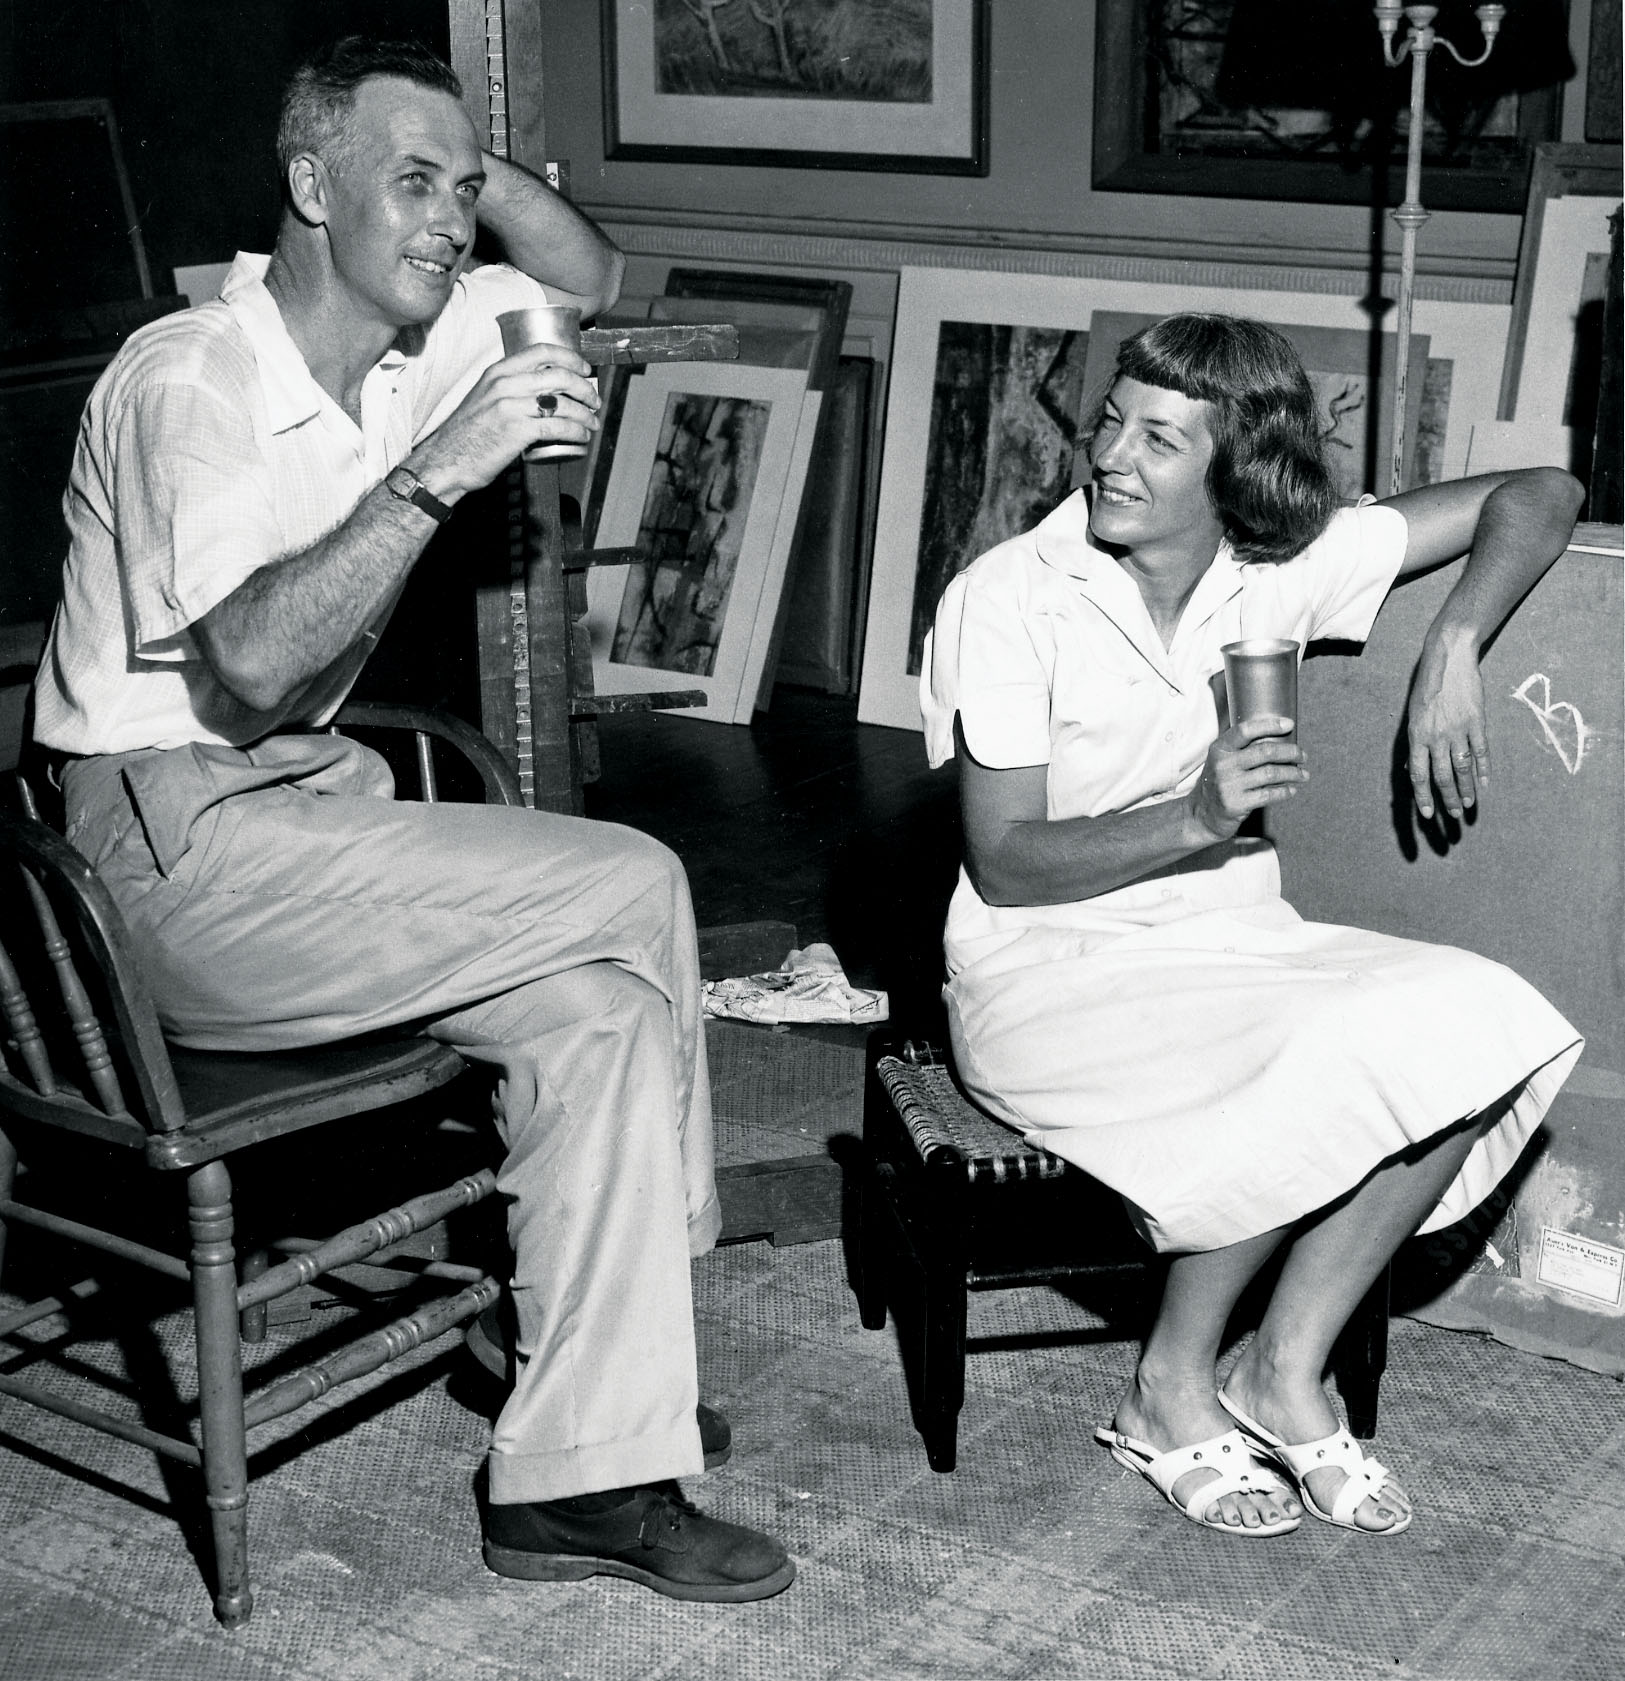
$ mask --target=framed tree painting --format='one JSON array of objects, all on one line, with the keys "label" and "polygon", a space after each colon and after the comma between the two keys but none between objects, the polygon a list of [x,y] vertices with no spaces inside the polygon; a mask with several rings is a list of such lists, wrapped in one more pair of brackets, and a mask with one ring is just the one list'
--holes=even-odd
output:
[{"label": "framed tree painting", "polygon": [[[1167,264],[1167,278],[1122,279],[905,268],[901,275],[859,704],[859,721],[920,729],[918,687],[924,641],[945,583],[980,554],[1037,523],[1081,481],[1086,425],[1109,380],[1111,367],[1092,339],[1121,337],[1125,316],[1154,318],[1193,308],[1251,316],[1283,328],[1319,370],[1329,421],[1346,431],[1352,457],[1365,451],[1366,430],[1355,408],[1381,418],[1389,393],[1374,404],[1367,374],[1371,326],[1356,295],[1261,290],[1257,273],[1236,268],[1234,285],[1185,284],[1178,264]],[[1427,341],[1416,438],[1418,481],[1458,476],[1465,470],[1474,425],[1493,419],[1509,306],[1421,299],[1415,306],[1414,337]],[[1384,344],[1376,384],[1393,364],[1392,348]]]},{"label": "framed tree painting", "polygon": [[820,394],[807,391],[805,371],[725,363],[655,364],[628,381],[595,537],[596,548],[638,548],[644,557],[638,564],[593,566],[588,573],[588,633],[592,646],[595,687],[601,692],[702,690],[708,698],[695,715],[748,724],[761,685],[811,450]]},{"label": "framed tree painting", "polygon": [[842,0],[602,0],[607,159],[787,166],[973,175],[986,174],[987,0],[890,0],[885,6]]}]

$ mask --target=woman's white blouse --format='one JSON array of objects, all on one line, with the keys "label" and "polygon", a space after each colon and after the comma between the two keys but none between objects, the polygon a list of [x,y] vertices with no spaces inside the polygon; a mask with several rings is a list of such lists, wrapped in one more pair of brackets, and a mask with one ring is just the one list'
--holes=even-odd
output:
[{"label": "woman's white blouse", "polygon": [[[1171,645],[1165,649],[1133,580],[1111,556],[1088,542],[1088,504],[1079,490],[1034,528],[990,550],[950,582],[939,605],[922,664],[921,699],[928,756],[934,767],[953,757],[956,713],[973,757],[991,768],[1046,765],[1049,818],[1102,815],[1181,797],[1196,783],[1219,728],[1213,677],[1223,671],[1222,646],[1244,638],[1364,640],[1404,558],[1408,532],[1400,513],[1368,502],[1337,513],[1316,543],[1284,563],[1242,563],[1223,545],[1184,610]],[[1268,844],[1242,837],[1089,900],[1061,906],[991,907],[981,900],[963,869],[950,910],[945,943],[950,975],[1035,925],[1060,926],[1109,938],[1130,925],[1164,921],[1203,908],[1252,902],[1279,892],[1278,867]]]}]

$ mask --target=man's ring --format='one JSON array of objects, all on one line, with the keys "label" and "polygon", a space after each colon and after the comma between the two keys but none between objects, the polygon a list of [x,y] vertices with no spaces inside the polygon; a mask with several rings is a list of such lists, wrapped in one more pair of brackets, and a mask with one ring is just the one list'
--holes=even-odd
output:
[{"label": "man's ring", "polygon": [[536,406],[538,414],[543,417],[551,417],[556,413],[558,405],[558,396],[550,392],[537,395]]},{"label": "man's ring", "polygon": [[1459,762],[1469,762],[1472,757],[1472,751],[1468,748],[1461,748],[1454,752],[1453,757]]}]

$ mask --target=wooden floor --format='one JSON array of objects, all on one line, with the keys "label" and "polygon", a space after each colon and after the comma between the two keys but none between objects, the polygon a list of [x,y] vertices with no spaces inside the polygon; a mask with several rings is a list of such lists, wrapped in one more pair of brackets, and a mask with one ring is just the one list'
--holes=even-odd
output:
[{"label": "wooden floor", "polygon": [[781,687],[750,727],[724,725],[678,714],[627,714],[600,721],[603,779],[588,789],[588,816],[627,823],[655,835],[675,850],[687,866],[700,925],[772,919],[794,922],[803,944],[820,939],[833,945],[854,984],[883,987],[891,994],[894,1018],[934,1009],[940,985],[942,926],[957,867],[960,842],[953,770],[929,771],[920,734],[856,723],[856,701]]}]

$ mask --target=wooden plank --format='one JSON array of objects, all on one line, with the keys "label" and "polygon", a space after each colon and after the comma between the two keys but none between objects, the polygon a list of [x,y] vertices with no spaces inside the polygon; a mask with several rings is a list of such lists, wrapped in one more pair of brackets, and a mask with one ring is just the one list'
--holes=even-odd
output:
[{"label": "wooden plank", "polygon": [[840,1236],[843,1180],[840,1166],[826,1153],[718,1168],[716,1180],[722,1216],[721,1243],[765,1236],[776,1247],[826,1240]]},{"label": "wooden plank", "polygon": [[492,0],[505,40],[510,158],[540,177],[547,174],[545,74],[546,70],[543,15],[548,8],[534,0],[519,4]]},{"label": "wooden plank", "polygon": [[724,323],[591,327],[582,330],[582,355],[594,366],[624,366],[663,362],[733,360],[738,358],[738,328]]},{"label": "wooden plank", "polygon": [[528,669],[529,637],[516,634],[513,583],[523,558],[523,494],[517,467],[509,469],[490,494],[503,496],[507,504],[503,517],[507,548],[500,566],[471,565],[472,574],[481,580],[475,585],[476,625],[481,729],[511,766],[519,768],[519,717],[516,702],[516,669]]},{"label": "wooden plank", "polygon": [[450,62],[464,89],[464,101],[482,149],[489,150],[492,141],[487,82],[486,0],[449,0],[449,18]]},{"label": "wooden plank", "polygon": [[576,693],[570,698],[571,716],[576,719],[586,719],[604,715],[637,711],[704,706],[707,697],[704,691],[685,690],[681,691],[651,691],[616,694]]},{"label": "wooden plank", "polygon": [[[578,750],[571,731],[571,665],[564,577],[557,560],[562,551],[556,466],[549,462],[523,463],[526,510],[526,555],[524,577],[524,606],[528,623],[530,723],[534,805],[539,808],[580,816],[583,808]],[[521,782],[525,778],[521,753]]]},{"label": "wooden plank", "polygon": [[584,571],[594,566],[611,566],[643,563],[647,557],[642,549],[635,547],[610,547],[599,549],[572,549],[565,552],[562,558],[563,569],[568,573]]}]

